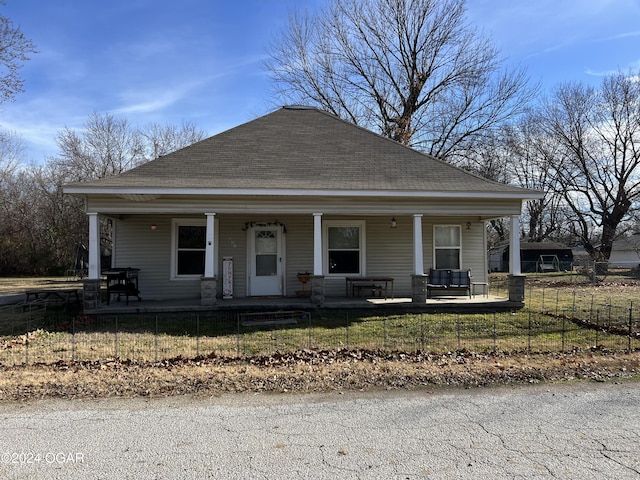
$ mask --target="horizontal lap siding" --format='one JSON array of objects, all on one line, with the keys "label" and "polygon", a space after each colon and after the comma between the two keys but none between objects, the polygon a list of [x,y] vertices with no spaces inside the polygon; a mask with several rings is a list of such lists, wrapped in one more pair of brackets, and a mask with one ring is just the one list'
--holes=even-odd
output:
[{"label": "horizontal lap siding", "polygon": [[[396,297],[406,297],[411,295],[411,279],[413,255],[413,230],[412,217],[396,216],[397,226],[393,230],[390,226],[391,217],[346,217],[326,216],[323,220],[365,220],[365,267],[367,276],[381,276],[394,278],[394,292]],[[345,276],[336,277],[326,276],[325,281],[325,295],[330,296],[345,296]]]},{"label": "horizontal lap siding", "polygon": [[434,230],[434,225],[460,225],[462,234],[462,269],[471,269],[472,276],[474,281],[487,281],[487,271],[485,237],[485,226],[484,222],[473,221],[473,218],[468,220],[472,222],[469,229],[466,228],[467,219],[459,217],[447,217],[445,218],[438,218],[435,222],[431,219],[423,219],[423,249],[425,273],[428,274],[429,268],[433,268],[434,264],[433,252]]},{"label": "horizontal lap siding", "polygon": [[[190,280],[170,281],[171,244],[171,217],[157,216],[131,216],[115,222],[115,236],[114,267],[129,267],[140,268],[139,279],[139,286],[142,299],[156,300],[180,298],[200,298],[200,280]],[[156,224],[156,230],[151,229],[152,224]]]},{"label": "horizontal lap siding", "polygon": [[[131,215],[115,221],[114,267],[140,267],[139,281],[142,298],[149,299],[200,298],[200,280],[170,280],[172,216],[150,215]],[[272,216],[260,215],[233,215],[221,214],[217,216],[216,239],[218,243],[218,279],[222,278],[223,257],[232,257],[234,266],[233,289],[234,297],[244,297],[247,293],[247,225],[252,222],[259,223],[281,223],[287,229],[284,237],[285,259],[285,292],[287,296],[294,296],[301,286],[296,273],[307,272],[313,273],[313,215]],[[390,228],[390,217],[352,217],[325,215],[322,220],[366,220],[366,273],[370,276],[387,276],[395,278],[395,296],[406,297],[411,295],[411,275],[413,271],[413,216],[396,216],[397,228]],[[423,221],[423,250],[425,272],[432,266],[434,224],[461,224],[463,235],[463,268],[471,268],[475,281],[486,281],[486,257],[484,249],[484,223],[474,223],[469,231],[459,217],[439,219],[434,222],[425,217]],[[345,296],[345,276],[337,277],[325,276],[325,296]],[[222,280],[218,286],[220,295],[222,290]],[[151,224],[157,224],[156,230],[151,230]],[[203,219],[204,215],[199,215],[192,218]],[[183,214],[174,218],[186,218]]]}]

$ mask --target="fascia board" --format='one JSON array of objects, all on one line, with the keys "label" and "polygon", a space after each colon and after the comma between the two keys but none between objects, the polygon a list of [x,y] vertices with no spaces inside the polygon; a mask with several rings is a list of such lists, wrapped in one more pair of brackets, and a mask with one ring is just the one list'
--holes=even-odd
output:
[{"label": "fascia board", "polygon": [[430,191],[347,190],[319,190],[297,189],[217,189],[195,188],[136,188],[67,186],[63,188],[64,193],[76,195],[157,195],[189,196],[193,195],[216,196],[286,196],[361,197],[375,197],[435,198],[514,199],[531,200],[544,198],[545,192],[530,190],[525,190],[521,193],[517,192],[484,192],[468,191],[464,192]]}]

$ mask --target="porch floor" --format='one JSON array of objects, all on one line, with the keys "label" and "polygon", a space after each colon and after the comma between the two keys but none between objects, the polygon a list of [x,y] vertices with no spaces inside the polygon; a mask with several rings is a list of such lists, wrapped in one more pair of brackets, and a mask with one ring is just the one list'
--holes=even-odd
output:
[{"label": "porch floor", "polygon": [[227,299],[218,299],[216,305],[210,306],[200,305],[200,299],[178,299],[158,301],[130,298],[128,306],[124,300],[103,304],[97,309],[85,309],[84,313],[92,315],[158,313],[178,313],[224,311],[256,311],[336,309],[377,309],[419,312],[455,311],[472,313],[476,312],[499,311],[518,309],[524,307],[523,303],[509,301],[507,297],[475,295],[471,298],[464,296],[443,296],[429,299],[424,303],[414,303],[410,297],[393,299],[356,297],[327,297],[321,306],[313,305],[308,298],[288,297],[250,297]]}]

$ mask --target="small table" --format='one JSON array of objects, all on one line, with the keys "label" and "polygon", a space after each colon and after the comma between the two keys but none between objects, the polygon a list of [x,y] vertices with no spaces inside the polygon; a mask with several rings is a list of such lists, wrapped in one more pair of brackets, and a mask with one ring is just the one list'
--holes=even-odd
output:
[{"label": "small table", "polygon": [[473,282],[471,283],[472,291],[472,295],[475,296],[477,295],[476,291],[478,286],[481,286],[483,290],[483,296],[488,299],[488,282]]},{"label": "small table", "polygon": [[[375,292],[379,292],[380,296],[384,292],[385,301],[388,297],[388,289],[391,285],[391,298],[394,299],[394,279],[390,277],[345,277],[346,285],[346,296],[355,296],[356,290],[359,294],[362,290]],[[384,283],[384,287],[380,284]]]}]

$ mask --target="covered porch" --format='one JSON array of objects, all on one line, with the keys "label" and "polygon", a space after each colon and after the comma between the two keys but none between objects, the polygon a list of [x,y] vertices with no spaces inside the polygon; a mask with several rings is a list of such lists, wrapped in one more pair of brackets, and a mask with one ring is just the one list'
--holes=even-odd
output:
[{"label": "covered porch", "polygon": [[[516,257],[510,264],[514,269],[510,274],[509,290],[505,297],[489,296],[488,272],[484,237],[485,220],[477,216],[429,216],[399,212],[392,216],[340,216],[333,212],[302,215],[282,215],[280,220],[271,220],[260,214],[159,215],[152,213],[114,216],[103,215],[113,221],[114,239],[112,270],[134,271],[130,296],[113,295],[108,292],[123,292],[109,284],[112,273],[100,269],[100,214],[90,213],[89,276],[84,282],[84,312],[92,314],[119,312],[142,313],[236,309],[341,308],[446,309],[467,307],[473,309],[501,308],[508,309],[523,307],[524,279],[516,269],[521,263]],[[468,295],[438,295],[431,299],[428,291],[429,269],[437,265],[439,227],[455,234],[454,246],[444,251],[457,262],[457,267],[471,271],[473,276]],[[338,243],[352,240],[342,238],[346,233],[354,234],[354,245],[331,250],[331,235],[337,235]],[[349,280],[366,280],[375,290],[369,292],[349,289]],[[182,227],[188,234],[188,248],[181,250]],[[511,215],[512,231],[519,231],[519,215]],[[519,237],[511,238],[514,255],[519,253]],[[201,238],[201,244],[192,243],[194,238]],[[261,278],[259,269],[267,273]],[[128,290],[126,277],[123,289]]]}]

